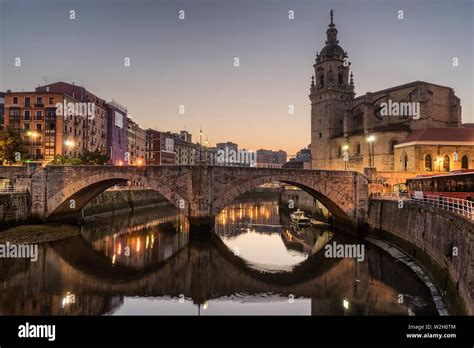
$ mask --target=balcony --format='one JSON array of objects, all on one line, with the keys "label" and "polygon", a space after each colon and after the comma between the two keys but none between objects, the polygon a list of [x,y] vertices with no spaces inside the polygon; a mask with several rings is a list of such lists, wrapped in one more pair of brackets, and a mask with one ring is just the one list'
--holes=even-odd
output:
[{"label": "balcony", "polygon": [[41,101],[41,103],[35,103],[34,106],[37,107],[44,107],[44,105]]}]

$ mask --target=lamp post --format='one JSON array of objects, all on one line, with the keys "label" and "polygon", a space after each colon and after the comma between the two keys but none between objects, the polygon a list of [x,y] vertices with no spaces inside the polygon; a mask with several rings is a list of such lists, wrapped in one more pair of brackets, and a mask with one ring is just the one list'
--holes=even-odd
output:
[{"label": "lamp post", "polygon": [[343,157],[344,165],[345,169],[343,170],[347,170],[347,163],[349,159],[348,151],[349,147],[349,145],[348,144],[344,144],[342,148],[344,152],[343,153]]},{"label": "lamp post", "polygon": [[369,144],[369,167],[373,167],[374,165],[374,159],[373,142],[375,141],[375,137],[374,135],[370,135],[367,137],[367,141]]}]

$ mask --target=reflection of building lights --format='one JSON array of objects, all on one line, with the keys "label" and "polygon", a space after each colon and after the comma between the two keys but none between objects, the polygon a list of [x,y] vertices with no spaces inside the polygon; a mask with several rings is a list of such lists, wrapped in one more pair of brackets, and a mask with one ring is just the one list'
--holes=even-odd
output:
[{"label": "reflection of building lights", "polygon": [[349,303],[345,298],[343,301],[343,306],[345,309],[349,309]]},{"label": "reflection of building lights", "polygon": [[118,244],[117,254],[120,255],[121,255],[122,249],[121,243]]},{"label": "reflection of building lights", "polygon": [[140,240],[141,239],[137,238],[137,242],[136,251],[139,252],[140,250]]},{"label": "reflection of building lights", "polygon": [[147,250],[149,247],[149,237],[147,234],[146,239],[146,246],[145,246]]},{"label": "reflection of building lights", "polygon": [[112,258],[112,264],[115,264],[116,258],[116,254],[114,254]]},{"label": "reflection of building lights", "polygon": [[206,301],[203,305],[203,309],[206,310],[208,309],[208,302]]}]

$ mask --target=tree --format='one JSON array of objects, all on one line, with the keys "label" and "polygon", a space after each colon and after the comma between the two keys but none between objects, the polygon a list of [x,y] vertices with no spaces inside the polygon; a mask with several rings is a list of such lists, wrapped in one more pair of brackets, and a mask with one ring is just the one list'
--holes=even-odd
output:
[{"label": "tree", "polygon": [[95,150],[91,152],[87,151],[79,157],[81,158],[83,164],[90,165],[105,165],[109,161],[109,157],[108,155],[103,153],[98,149]]},{"label": "tree", "polygon": [[68,158],[61,155],[55,155],[53,161],[49,162],[48,165],[79,165],[83,164],[81,158]]},{"label": "tree", "polygon": [[25,144],[21,138],[19,132],[9,127],[7,127],[0,132],[0,161],[1,163],[5,162],[9,164],[18,163],[30,158],[29,152],[25,146]]}]

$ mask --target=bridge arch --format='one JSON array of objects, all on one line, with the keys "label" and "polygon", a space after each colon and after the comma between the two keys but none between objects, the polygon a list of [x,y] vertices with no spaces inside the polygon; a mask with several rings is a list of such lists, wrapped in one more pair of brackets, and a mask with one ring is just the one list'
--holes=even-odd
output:
[{"label": "bridge arch", "polygon": [[354,222],[356,217],[355,210],[356,204],[354,194],[354,190],[347,189],[346,185],[353,185],[353,178],[346,175],[342,181],[338,182],[330,182],[309,176],[299,176],[292,173],[278,175],[261,176],[244,180],[237,185],[224,188],[215,195],[215,199],[212,203],[212,213],[216,215],[238,197],[243,194],[263,184],[276,181],[297,187],[308,193],[320,202],[339,220],[348,223]]},{"label": "bridge arch", "polygon": [[165,183],[165,179],[161,180],[130,171],[107,171],[105,172],[81,177],[67,184],[61,189],[48,197],[47,201],[46,218],[50,218],[62,215],[80,212],[83,207],[95,197],[107,189],[117,184],[129,181],[138,183],[161,194],[173,205],[187,214],[189,205],[187,199],[174,190]]}]

